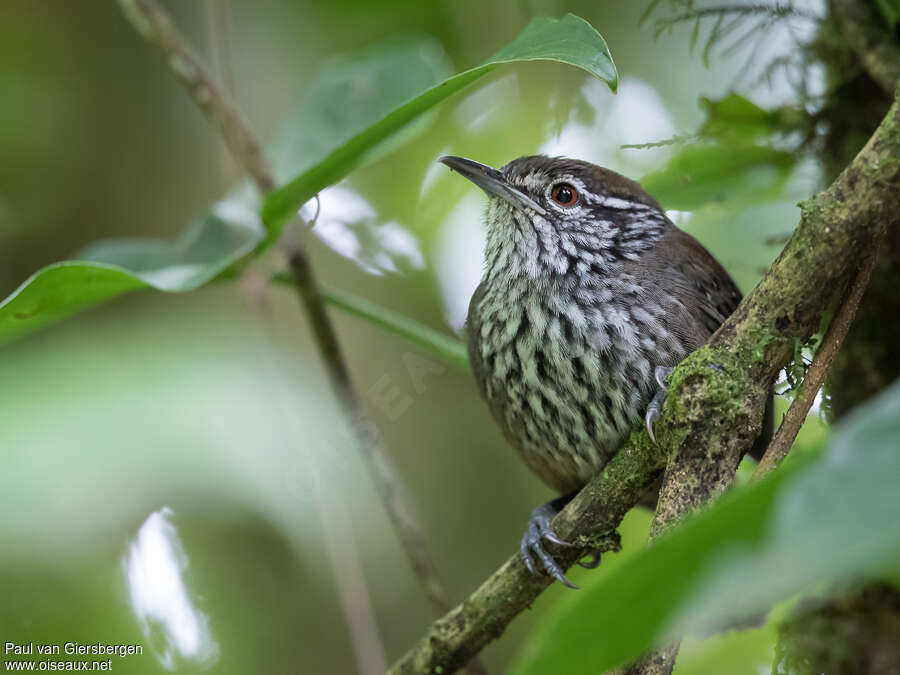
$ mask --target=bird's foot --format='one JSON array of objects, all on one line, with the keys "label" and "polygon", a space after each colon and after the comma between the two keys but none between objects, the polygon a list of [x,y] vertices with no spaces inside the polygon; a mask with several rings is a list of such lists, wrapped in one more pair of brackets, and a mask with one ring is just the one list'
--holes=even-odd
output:
[{"label": "bird's foot", "polygon": [[[552,520],[573,497],[574,493],[550,501],[545,504],[534,509],[520,543],[520,554],[525,565],[532,574],[538,574],[535,557],[540,561],[548,574],[567,587],[574,589],[579,588],[567,579],[562,568],[543,546],[544,539],[560,546],[569,547],[574,545],[561,539],[551,527]],[[596,568],[600,563],[600,551],[596,550],[588,553],[586,557],[578,561],[579,565],[588,569]]]},{"label": "bird's foot", "polygon": [[645,417],[645,422],[646,428],[651,439],[654,443],[656,442],[653,430],[653,424],[660,418],[663,405],[666,399],[668,391],[667,379],[674,369],[671,367],[657,366],[653,372],[659,388],[648,406]]}]

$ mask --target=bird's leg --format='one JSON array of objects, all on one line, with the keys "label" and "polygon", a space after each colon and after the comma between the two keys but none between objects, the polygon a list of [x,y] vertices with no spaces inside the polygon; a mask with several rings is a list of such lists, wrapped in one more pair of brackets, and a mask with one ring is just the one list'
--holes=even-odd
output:
[{"label": "bird's leg", "polygon": [[[520,553],[524,563],[532,574],[537,574],[537,569],[533,556],[538,557],[547,573],[566,586],[574,589],[578,588],[567,579],[562,568],[544,548],[542,543],[545,539],[561,546],[569,547],[574,545],[564,541],[552,530],[551,523],[553,519],[576,495],[577,491],[550,501],[534,509],[520,543]],[[596,568],[600,563],[600,552],[596,550],[590,552],[586,558],[577,563],[583,567],[590,569]]]},{"label": "bird's leg", "polygon": [[668,390],[667,379],[672,372],[674,368],[663,366],[657,366],[653,372],[659,388],[648,406],[645,417],[646,428],[651,439],[655,443],[655,438],[653,430],[653,425],[660,417],[662,408],[667,396]]}]

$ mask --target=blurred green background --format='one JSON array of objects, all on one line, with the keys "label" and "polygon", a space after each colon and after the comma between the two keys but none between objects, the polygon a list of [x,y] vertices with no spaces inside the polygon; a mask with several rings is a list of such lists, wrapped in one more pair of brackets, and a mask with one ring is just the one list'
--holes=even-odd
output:
[{"label": "blurred green background", "polygon": [[[179,671],[328,673],[377,672],[416,641],[432,616],[337,412],[294,296],[281,286],[254,292],[242,283],[222,282],[186,295],[134,294],[0,349],[0,511],[0,642],[127,642],[145,645],[145,655],[112,660],[119,672]],[[621,76],[618,95],[574,68],[542,63],[505,67],[450,100],[416,128],[419,133],[322,195],[322,213],[308,245],[317,272],[326,284],[368,298],[448,333],[458,332],[481,268],[481,193],[433,164],[440,154],[458,154],[496,165],[534,151],[579,156],[638,178],[662,166],[673,149],[621,149],[694,131],[703,118],[699,96],[721,97],[735,88],[761,105],[793,100],[786,83],[760,84],[747,74],[747,52],[717,53],[708,67],[690,48],[690,25],[655,38],[652,27],[639,25],[645,2],[506,0],[232,2],[198,1],[167,4],[207,62],[217,63],[252,127],[267,143],[274,140],[320,66],[331,57],[411,34],[433,36],[456,70],[476,64],[514,37],[532,16],[577,13],[605,36]],[[3,0],[0,10],[0,291],[4,297],[40,266],[66,257],[96,239],[114,236],[173,237],[233,185],[238,176],[217,135],[168,71],[161,55],[138,38],[112,2],[66,3],[56,0]],[[461,599],[514,550],[530,509],[552,496],[510,451],[480,400],[470,376],[353,317],[332,313],[353,374],[417,513],[454,599]],[[195,633],[206,642],[195,658],[178,655],[156,627],[147,638],[135,613],[124,561],[143,522],[165,506],[182,542]],[[672,217],[706,244],[747,291],[779,250],[766,241],[790,232],[798,216],[794,203],[810,192],[815,176],[801,169],[777,199],[760,204],[729,200]],[[678,670],[683,673],[757,673],[771,660],[774,628],[685,642]],[[556,585],[483,654],[491,672],[503,672],[538,619],[570,594]],[[637,511],[622,526],[627,550],[645,540],[650,514]],[[369,641],[360,669],[345,616],[364,617],[371,608],[378,631],[361,619],[353,630]],[[420,357],[434,363],[422,389],[410,375],[410,364]],[[575,583],[591,583],[625,553],[592,572],[575,572]],[[776,31],[767,38],[767,50],[790,49],[790,40]],[[383,392],[392,391],[395,405],[384,405]]]}]

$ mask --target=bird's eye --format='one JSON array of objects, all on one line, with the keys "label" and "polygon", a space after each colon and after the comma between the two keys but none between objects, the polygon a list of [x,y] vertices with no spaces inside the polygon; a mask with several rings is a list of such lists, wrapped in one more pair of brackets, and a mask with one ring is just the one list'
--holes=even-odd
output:
[{"label": "bird's eye", "polygon": [[568,207],[574,205],[578,198],[578,192],[573,186],[567,183],[561,183],[554,186],[551,192],[551,196],[554,201],[561,206]]}]

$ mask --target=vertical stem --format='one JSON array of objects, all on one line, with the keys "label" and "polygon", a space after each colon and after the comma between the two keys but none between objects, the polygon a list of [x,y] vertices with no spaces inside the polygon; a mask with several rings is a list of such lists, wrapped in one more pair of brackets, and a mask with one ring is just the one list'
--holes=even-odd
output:
[{"label": "vertical stem", "polygon": [[[230,0],[204,0],[204,22],[211,62],[211,69],[225,94],[235,100],[234,77],[231,61],[231,9]],[[237,177],[237,168],[234,160],[227,148],[222,148],[221,153],[222,172],[226,183],[232,183]]]},{"label": "vertical stem", "polygon": [[759,479],[780,464],[789,452],[815,400],[817,394],[822,386],[831,363],[843,342],[856,315],[859,304],[866,289],[877,257],[877,251],[870,251],[860,264],[860,268],[844,301],[829,325],[806,373],[799,390],[783,418],[779,427],[754,473],[754,480]]},{"label": "vertical stem", "polygon": [[315,342],[318,346],[330,383],[348,419],[370,473],[392,523],[423,586],[423,590],[434,607],[441,613],[449,611],[451,604],[428,551],[422,531],[408,507],[393,469],[379,440],[375,426],[366,416],[359,398],[352,386],[345,359],[317,288],[308,260],[299,248],[288,249],[290,269],[302,304],[308,317]]}]

